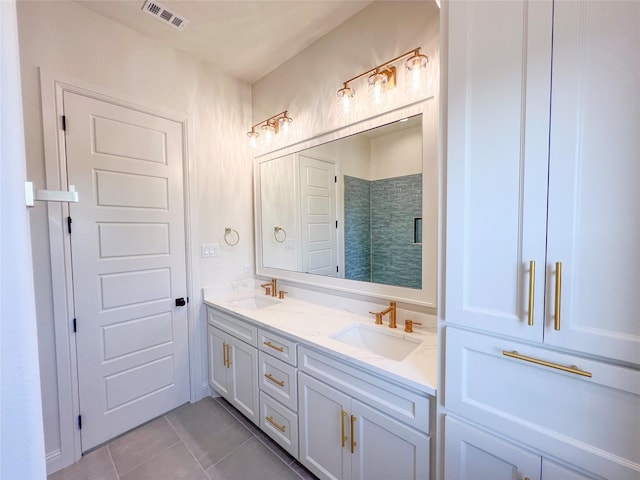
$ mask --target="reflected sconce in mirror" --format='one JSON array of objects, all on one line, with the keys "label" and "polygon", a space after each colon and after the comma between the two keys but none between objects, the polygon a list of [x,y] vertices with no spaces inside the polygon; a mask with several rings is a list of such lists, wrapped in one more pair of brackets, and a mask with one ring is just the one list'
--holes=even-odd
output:
[{"label": "reflected sconce in mirror", "polygon": [[420,46],[364,72],[344,82],[342,88],[337,91],[341,113],[349,114],[355,99],[355,89],[349,85],[356,80],[368,75],[368,94],[370,103],[376,106],[384,106],[386,102],[386,93],[396,87],[396,68],[392,64],[404,58],[409,57],[405,63],[405,93],[412,95],[420,94],[426,87],[426,73],[429,61],[427,56],[420,53]]},{"label": "reflected sconce in mirror", "polygon": [[288,111],[283,111],[252,126],[250,131],[247,134],[252,148],[257,148],[258,143],[258,139],[262,133],[265,144],[271,144],[278,134],[285,136],[288,135],[293,119],[288,115]]}]

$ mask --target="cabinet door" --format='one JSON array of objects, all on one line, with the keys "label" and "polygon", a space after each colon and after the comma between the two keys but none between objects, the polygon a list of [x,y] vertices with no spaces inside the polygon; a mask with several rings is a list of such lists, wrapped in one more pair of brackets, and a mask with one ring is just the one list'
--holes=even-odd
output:
[{"label": "cabinet door", "polygon": [[208,324],[208,375],[209,385],[225,398],[229,397],[228,383],[227,379],[228,375],[228,370],[225,364],[226,353],[225,348],[226,343],[223,337],[224,333]]},{"label": "cabinet door", "polygon": [[412,429],[389,416],[375,410],[352,398],[348,421],[349,427],[353,420],[353,434],[351,439],[354,443],[353,454],[351,460],[351,478],[361,480],[420,480],[429,478],[429,462],[430,448],[429,437]]},{"label": "cabinet door", "polygon": [[[548,158],[548,147],[551,51],[552,2],[542,1],[450,2],[449,11],[447,174],[446,317],[448,321],[538,341],[542,340]],[[530,261],[535,261],[538,270],[533,281],[535,292],[532,312],[529,307]],[[529,312],[533,325],[529,325]]]},{"label": "cabinet door", "polygon": [[467,480],[485,479],[498,480],[539,480],[541,476],[541,457],[478,428],[472,426],[447,415],[445,418],[444,479]]},{"label": "cabinet door", "polygon": [[560,465],[545,458],[542,458],[542,480],[593,480],[594,477],[585,475],[567,467]]},{"label": "cabinet door", "polygon": [[[548,261],[548,299],[545,339],[546,343],[610,358],[640,364],[640,326],[637,303],[640,292],[640,163],[640,54],[640,1],[585,1],[581,2],[556,2],[554,10],[553,83],[550,142]],[[554,323],[556,312],[555,282],[557,278],[556,262],[562,262],[559,331]]]},{"label": "cabinet door", "polygon": [[242,342],[242,341],[229,337],[230,348],[229,349],[229,368],[230,396],[228,400],[241,411],[244,415],[255,423],[259,424],[258,382],[257,375],[258,370],[257,349]]},{"label": "cabinet door", "polygon": [[303,373],[299,373],[298,383],[299,397],[299,423],[300,455],[299,460],[313,473],[321,479],[347,479],[350,475],[350,446],[349,417],[348,413],[350,398],[337,390]]}]

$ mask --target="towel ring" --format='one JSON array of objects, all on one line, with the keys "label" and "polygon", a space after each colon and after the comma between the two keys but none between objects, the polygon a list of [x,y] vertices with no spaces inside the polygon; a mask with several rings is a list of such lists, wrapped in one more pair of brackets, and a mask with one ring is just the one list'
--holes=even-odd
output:
[{"label": "towel ring", "polygon": [[[276,241],[280,243],[282,243],[286,240],[287,236],[286,230],[278,226],[274,226],[274,236]],[[278,235],[281,231],[284,235]]]},{"label": "towel ring", "polygon": [[[225,227],[224,239],[226,243],[230,246],[234,246],[238,244],[240,239],[240,236],[237,230],[233,229],[229,227]],[[230,241],[229,239],[230,235],[231,237],[235,236],[235,241]]]}]

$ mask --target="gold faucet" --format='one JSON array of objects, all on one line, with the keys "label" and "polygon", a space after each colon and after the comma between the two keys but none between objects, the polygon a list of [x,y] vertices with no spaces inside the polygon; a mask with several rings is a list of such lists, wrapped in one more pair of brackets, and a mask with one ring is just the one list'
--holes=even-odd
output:
[{"label": "gold faucet", "polygon": [[272,278],[272,281],[259,285],[263,288],[265,288],[265,295],[271,295],[272,297],[276,297],[277,293],[276,278]]},{"label": "gold faucet", "polygon": [[375,324],[382,324],[382,318],[385,314],[389,313],[389,328],[396,328],[396,301],[390,301],[388,308],[380,312],[368,312],[375,315],[376,320]]}]

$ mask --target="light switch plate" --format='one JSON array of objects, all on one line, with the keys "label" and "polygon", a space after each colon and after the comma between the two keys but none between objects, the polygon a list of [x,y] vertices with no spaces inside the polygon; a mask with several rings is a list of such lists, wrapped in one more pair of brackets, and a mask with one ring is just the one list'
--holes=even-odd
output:
[{"label": "light switch plate", "polygon": [[212,243],[208,244],[202,244],[201,247],[201,254],[203,258],[206,257],[214,257],[219,255],[219,244],[217,243]]}]

